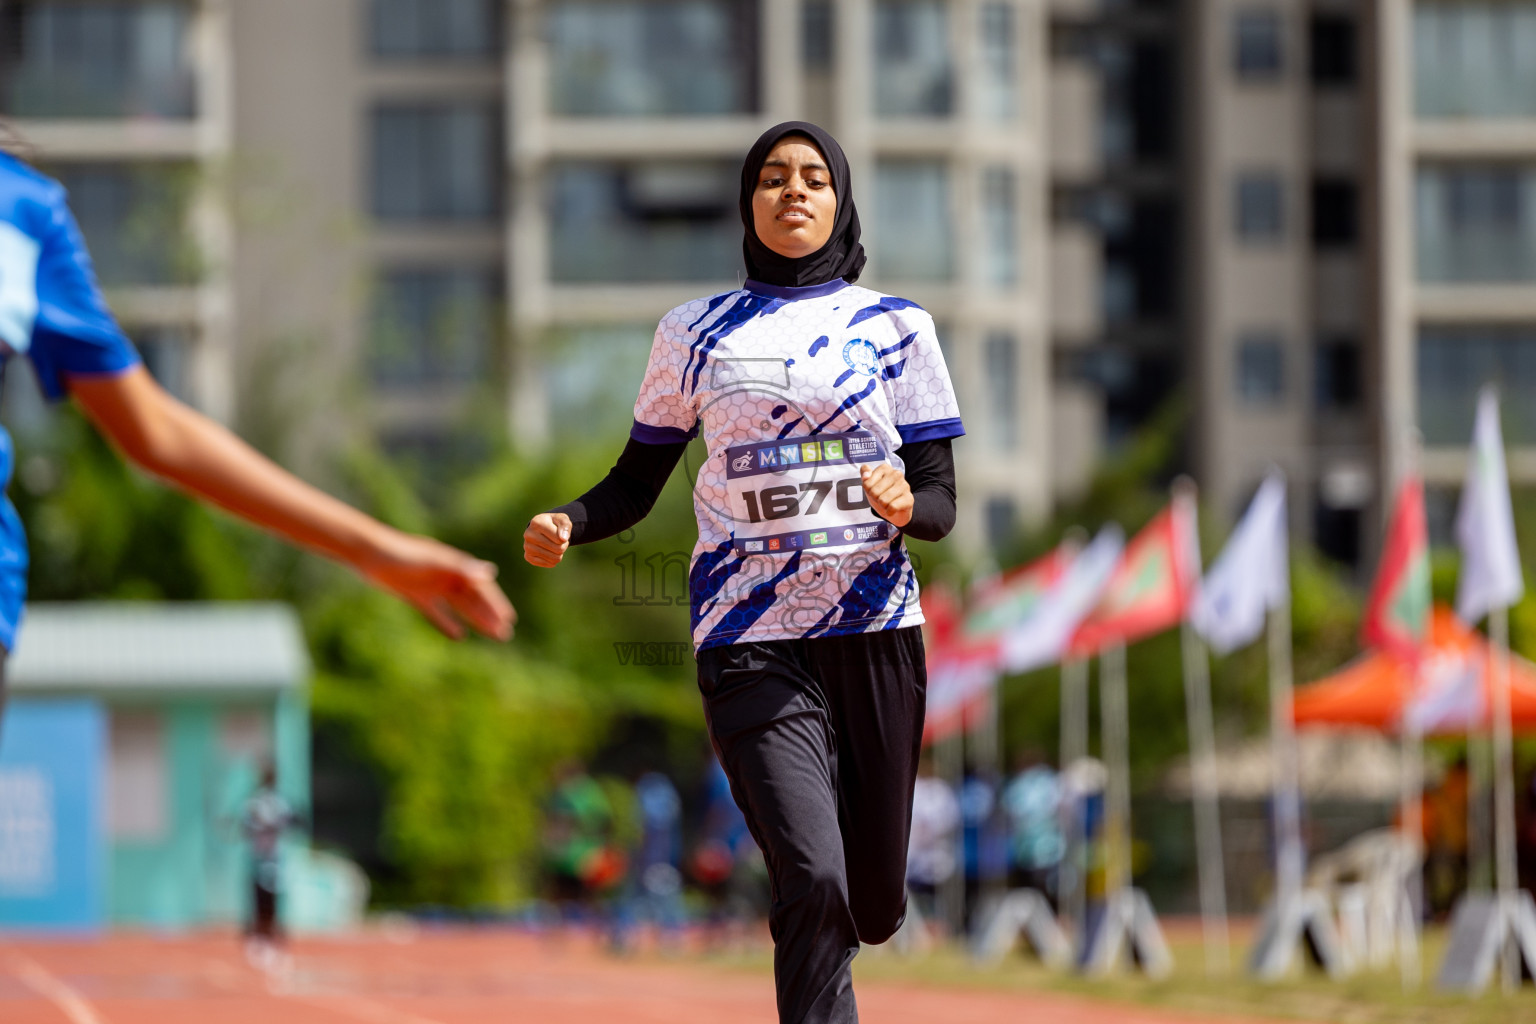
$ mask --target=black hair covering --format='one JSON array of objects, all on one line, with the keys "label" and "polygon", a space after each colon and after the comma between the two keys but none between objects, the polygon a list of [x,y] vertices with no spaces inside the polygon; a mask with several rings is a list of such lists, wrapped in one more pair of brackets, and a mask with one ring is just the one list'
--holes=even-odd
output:
[{"label": "black hair covering", "polygon": [[[745,230],[743,249],[746,268],[750,278],[770,285],[793,287],[820,285],[841,278],[851,283],[856,282],[866,261],[866,255],[860,241],[860,224],[853,198],[850,170],[845,154],[835,139],[819,126],[803,121],[786,121],[766,130],[752,146],[744,161],[741,174],[740,212]],[[833,228],[827,243],[815,252],[799,258],[786,257],[773,251],[758,238],[754,225],[752,202],[763,163],[775,145],[788,135],[807,136],[822,153],[830,172],[837,203]]]}]

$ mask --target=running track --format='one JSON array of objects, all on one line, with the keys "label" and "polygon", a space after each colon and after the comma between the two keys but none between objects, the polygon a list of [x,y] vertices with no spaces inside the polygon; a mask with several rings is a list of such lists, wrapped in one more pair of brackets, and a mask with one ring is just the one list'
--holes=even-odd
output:
[{"label": "running track", "polygon": [[[507,931],[431,930],[403,942],[372,934],[344,940],[313,940],[296,946],[293,965],[284,978],[269,977],[247,965],[233,937],[208,935],[170,938],[122,934],[99,940],[0,941],[0,1020],[7,1024],[487,1024],[721,1024],[775,1024],[771,979],[764,973],[728,970],[691,960],[616,960],[575,939],[561,943]],[[860,1017],[869,1024],[1011,1024],[1023,1020],[1070,1024],[1173,1024],[1197,1018],[1054,995],[937,989],[886,983],[859,984]]]}]

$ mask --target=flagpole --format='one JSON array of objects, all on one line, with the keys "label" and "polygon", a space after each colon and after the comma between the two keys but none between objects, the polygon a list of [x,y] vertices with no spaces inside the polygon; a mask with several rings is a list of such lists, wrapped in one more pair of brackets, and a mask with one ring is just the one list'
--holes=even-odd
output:
[{"label": "flagpole", "polygon": [[[1517,878],[1510,680],[1511,665],[1508,644],[1508,612],[1506,606],[1500,605],[1489,610],[1489,627],[1493,648],[1493,729],[1495,800],[1495,834],[1497,899],[1501,915],[1514,915],[1517,895]],[[1520,982],[1519,965],[1511,944],[1501,938],[1503,987],[1507,993],[1517,988]]]},{"label": "flagpole", "polygon": [[[1088,659],[1069,655],[1060,665],[1061,705],[1060,770],[1058,774],[1058,787],[1063,786],[1067,770],[1088,756]],[[1069,922],[1074,943],[1080,943],[1084,933],[1087,864],[1084,850],[1085,840],[1082,808],[1069,804],[1066,825],[1062,864],[1058,871],[1058,900],[1064,915]]]},{"label": "flagpole", "polygon": [[1301,802],[1298,753],[1293,706],[1292,634],[1289,598],[1276,602],[1269,615],[1268,638],[1271,741],[1274,777],[1273,796],[1277,844],[1276,887],[1276,910],[1281,915],[1296,905],[1302,890],[1306,853],[1301,831]]},{"label": "flagpole", "polygon": [[1106,805],[1106,865],[1105,900],[1122,899],[1130,886],[1132,870],[1132,849],[1130,819],[1130,791],[1128,753],[1128,708],[1126,672],[1126,649],[1123,641],[1115,640],[1105,646],[1100,654],[1101,718],[1102,744],[1108,770]]},{"label": "flagpole", "polygon": [[1229,948],[1215,744],[1209,681],[1209,659],[1205,648],[1187,620],[1180,627],[1192,773],[1192,794],[1196,831],[1199,884],[1207,975],[1225,974],[1229,968]]},{"label": "flagpole", "polygon": [[[1405,718],[1401,726],[1402,762],[1402,819],[1406,842],[1414,849],[1423,851],[1423,808],[1422,797],[1424,781],[1423,736],[1418,727]],[[1420,979],[1420,967],[1417,957],[1419,947],[1418,936],[1424,905],[1424,859],[1421,851],[1417,866],[1409,879],[1405,880],[1409,919],[1406,924],[1414,939],[1410,945],[1399,940],[1399,958],[1404,989],[1416,987]],[[1413,675],[1415,692],[1419,690],[1420,670],[1416,665]]]}]

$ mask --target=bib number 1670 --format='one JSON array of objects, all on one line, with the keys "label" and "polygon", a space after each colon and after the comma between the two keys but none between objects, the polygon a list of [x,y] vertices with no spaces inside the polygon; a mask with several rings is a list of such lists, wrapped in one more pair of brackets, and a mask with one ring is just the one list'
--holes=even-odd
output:
[{"label": "bib number 1670", "polygon": [[[863,493],[860,477],[850,477],[835,481],[812,481],[799,484],[770,486],[757,492],[748,490],[743,493],[749,520],[753,523],[791,518],[800,514],[815,515],[829,495],[835,490],[834,502],[838,510],[853,511],[870,507]],[[801,501],[804,495],[809,495],[808,503],[802,510]]]}]

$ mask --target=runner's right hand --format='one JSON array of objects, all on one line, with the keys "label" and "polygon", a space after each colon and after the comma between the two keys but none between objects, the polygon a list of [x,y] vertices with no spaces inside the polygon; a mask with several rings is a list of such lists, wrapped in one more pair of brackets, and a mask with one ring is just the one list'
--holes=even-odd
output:
[{"label": "runner's right hand", "polygon": [[525,560],[535,566],[549,568],[558,565],[568,547],[571,533],[571,522],[567,514],[546,512],[535,516],[530,522],[523,536]]}]

